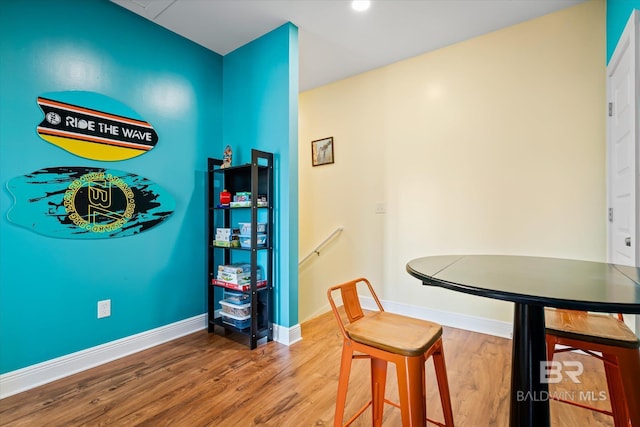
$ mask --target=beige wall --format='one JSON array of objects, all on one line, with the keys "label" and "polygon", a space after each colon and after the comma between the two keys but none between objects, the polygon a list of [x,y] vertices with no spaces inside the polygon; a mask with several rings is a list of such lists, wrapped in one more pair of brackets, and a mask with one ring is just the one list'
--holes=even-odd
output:
[{"label": "beige wall", "polygon": [[[605,1],[595,0],[300,94],[300,183],[300,259],[340,225],[345,230],[323,250],[300,267],[299,285],[300,317],[301,322],[326,310],[326,287],[361,275],[371,279],[383,300],[504,321],[510,321],[512,304],[423,287],[405,272],[406,261],[423,255],[469,253],[523,254],[604,261],[606,256],[605,187]],[[335,164],[311,168],[310,141],[330,136],[335,139]],[[375,214],[376,202],[385,202],[387,214]]]}]

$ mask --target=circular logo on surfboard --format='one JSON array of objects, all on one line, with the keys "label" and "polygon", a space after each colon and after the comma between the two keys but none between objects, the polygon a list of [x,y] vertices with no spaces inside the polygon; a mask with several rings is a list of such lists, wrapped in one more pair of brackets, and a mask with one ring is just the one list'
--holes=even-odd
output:
[{"label": "circular logo on surfboard", "polygon": [[45,117],[47,121],[48,122],[53,125],[57,125],[61,123],[61,119],[60,115],[54,112],[48,112]]},{"label": "circular logo on surfboard", "polygon": [[64,196],[64,206],[69,219],[78,227],[96,233],[112,232],[121,228],[131,219],[135,208],[135,199],[134,194],[130,187],[120,178],[104,172],[94,172],[83,175],[68,186]]}]

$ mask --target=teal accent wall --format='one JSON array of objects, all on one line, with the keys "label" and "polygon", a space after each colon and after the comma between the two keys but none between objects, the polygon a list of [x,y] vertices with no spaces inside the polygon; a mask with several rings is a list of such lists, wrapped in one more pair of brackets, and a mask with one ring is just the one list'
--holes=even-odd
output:
[{"label": "teal accent wall", "polygon": [[607,64],[612,56],[618,41],[621,35],[633,9],[640,9],[640,0],[607,0],[606,7],[606,15],[607,59]]},{"label": "teal accent wall", "polygon": [[[0,351],[0,373],[4,373],[205,313],[206,295],[204,208],[206,156],[218,156],[222,151],[222,57],[106,0],[31,0],[27,1],[0,1],[0,186]],[[156,182],[176,199],[176,211],[166,222],[139,235],[115,239],[79,240],[49,238],[9,223],[5,215],[13,202],[5,186],[8,179],[51,166],[105,166],[138,174]],[[35,98],[48,91],[90,90],[109,96],[127,105],[152,124],[160,137],[155,150],[134,159],[116,162],[99,162],[80,158],[39,138],[35,128],[43,118]],[[97,320],[97,300],[112,299],[112,316]]]},{"label": "teal accent wall", "polygon": [[298,324],[298,121],[298,31],[295,25],[288,23],[226,55],[223,60],[223,142],[233,147],[233,165],[251,162],[251,147],[274,153],[274,183],[276,198],[274,245],[274,274],[276,315],[274,321],[279,325],[289,327]]}]

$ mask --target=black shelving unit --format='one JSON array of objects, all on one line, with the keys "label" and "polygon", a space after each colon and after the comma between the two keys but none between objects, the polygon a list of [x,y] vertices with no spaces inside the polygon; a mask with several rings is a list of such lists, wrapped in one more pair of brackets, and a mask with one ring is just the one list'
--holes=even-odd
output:
[{"label": "black shelving unit", "polygon": [[[273,239],[274,233],[273,210],[273,154],[259,150],[251,149],[251,164],[221,168],[222,160],[208,158],[207,214],[208,298],[208,331],[212,333],[218,330],[224,333],[234,332],[248,337],[250,348],[255,350],[258,340],[266,337],[268,341],[273,341]],[[243,293],[249,295],[251,317],[250,326],[240,329],[225,322],[218,316],[225,286],[216,280],[219,266],[238,262],[251,264],[251,276],[250,285]],[[249,218],[251,225],[250,247],[220,247],[215,244],[216,227],[235,228],[238,218],[245,219]],[[239,192],[251,192],[251,206],[235,207],[221,207],[219,201],[220,192],[225,189],[233,195]],[[264,245],[257,245],[258,222],[266,224],[266,241]],[[262,280],[266,280],[266,286],[258,288],[258,269],[262,271]],[[266,203],[258,203],[259,196],[266,196]]]}]

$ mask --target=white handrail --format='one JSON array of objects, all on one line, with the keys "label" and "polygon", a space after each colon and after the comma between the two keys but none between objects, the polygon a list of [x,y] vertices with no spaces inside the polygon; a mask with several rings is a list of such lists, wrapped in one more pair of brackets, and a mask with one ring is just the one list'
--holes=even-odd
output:
[{"label": "white handrail", "polygon": [[335,230],[325,239],[319,244],[318,244],[314,250],[313,250],[301,260],[299,262],[299,266],[312,256],[313,254],[317,254],[319,257],[320,253],[319,250],[336,235],[343,231],[343,228],[344,227],[340,226]]}]

